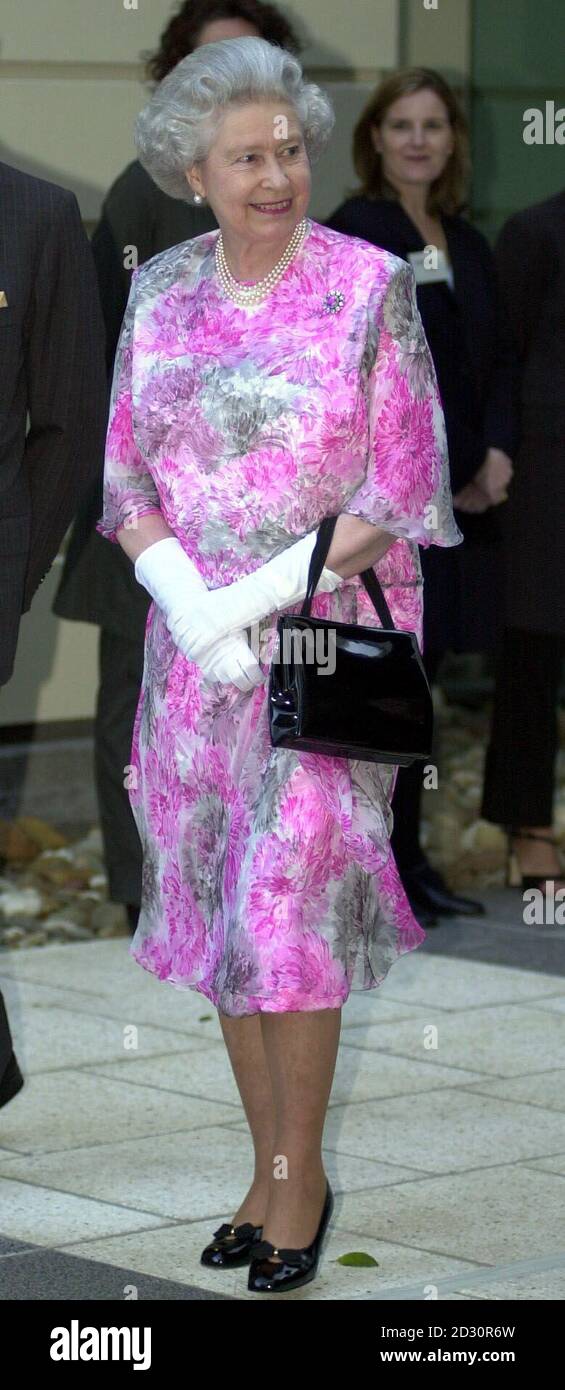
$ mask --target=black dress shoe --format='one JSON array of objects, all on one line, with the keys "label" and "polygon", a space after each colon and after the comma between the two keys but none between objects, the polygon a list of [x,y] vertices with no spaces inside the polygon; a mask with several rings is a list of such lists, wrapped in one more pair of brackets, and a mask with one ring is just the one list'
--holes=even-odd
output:
[{"label": "black dress shoe", "polygon": [[485,907],[480,901],[461,896],[451,892],[441,875],[425,860],[422,864],[400,871],[402,882],[416,915],[419,909],[423,909],[435,916],[476,915],[485,915]]},{"label": "black dress shoe", "polygon": [[226,1268],[234,1268],[248,1264],[250,1260],[250,1253],[253,1243],[261,1240],[262,1226],[257,1227],[250,1223],[245,1223],[234,1227],[225,1222],[214,1233],[214,1240],[204,1250],[199,1261],[207,1267]]},{"label": "black dress shoe", "polygon": [[0,1108],[6,1104],[17,1094],[24,1084],[24,1079],[20,1071],[14,1052],[12,1052],[0,1081]]},{"label": "black dress shoe", "polygon": [[[316,1274],[323,1241],[334,1205],[333,1193],[328,1181],[324,1204],[318,1230],[311,1244],[307,1247],[297,1249],[276,1247],[270,1242],[261,1240],[254,1244],[248,1279],[248,1289],[253,1292],[282,1292],[299,1287],[314,1279]],[[272,1260],[273,1255],[280,1256],[281,1263]]]}]

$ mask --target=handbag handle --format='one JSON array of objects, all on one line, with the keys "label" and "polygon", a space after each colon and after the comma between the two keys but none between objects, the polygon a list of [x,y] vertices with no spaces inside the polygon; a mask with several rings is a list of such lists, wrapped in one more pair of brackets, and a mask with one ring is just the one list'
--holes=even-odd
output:
[{"label": "handbag handle", "polygon": [[[328,516],[320,524],[314,549],[312,553],[309,569],[307,589],[300,616],[309,617],[311,613],[311,604],[328,554],[338,517]],[[384,628],[394,629],[394,623],[380,583],[372,567],[360,572],[360,577]]]}]

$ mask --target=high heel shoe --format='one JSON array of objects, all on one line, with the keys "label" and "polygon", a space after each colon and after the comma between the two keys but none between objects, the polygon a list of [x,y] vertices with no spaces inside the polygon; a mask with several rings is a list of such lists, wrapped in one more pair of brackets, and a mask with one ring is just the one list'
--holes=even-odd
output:
[{"label": "high heel shoe", "polygon": [[[279,1292],[297,1288],[314,1279],[316,1274],[322,1246],[334,1205],[333,1193],[328,1182],[320,1223],[315,1238],[309,1246],[297,1249],[276,1247],[270,1242],[261,1240],[252,1246],[252,1255],[248,1279],[248,1289],[253,1292]],[[281,1263],[272,1260],[273,1255],[279,1255]]]},{"label": "high heel shoe", "polygon": [[225,1222],[214,1233],[214,1240],[204,1249],[199,1262],[208,1267],[223,1268],[234,1268],[246,1265],[250,1260],[250,1253],[253,1243],[260,1240],[263,1226],[256,1227],[251,1223],[244,1223],[234,1227]]},{"label": "high heel shoe", "polygon": [[520,865],[514,843],[515,839],[524,839],[537,840],[550,844],[555,848],[559,848],[556,838],[551,835],[538,834],[530,831],[522,830],[509,830],[506,870],[506,887],[518,887],[522,891],[534,888],[546,893],[547,883],[563,876],[561,869],[556,875],[539,873],[535,874],[523,874]]}]

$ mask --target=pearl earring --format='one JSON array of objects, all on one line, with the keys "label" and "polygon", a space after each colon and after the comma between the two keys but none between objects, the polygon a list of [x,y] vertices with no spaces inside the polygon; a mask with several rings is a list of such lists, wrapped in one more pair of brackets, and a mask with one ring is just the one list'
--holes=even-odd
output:
[{"label": "pearl earring", "polygon": [[195,192],[193,198],[193,200],[195,204],[199,204],[203,201],[202,197],[199,193]]}]

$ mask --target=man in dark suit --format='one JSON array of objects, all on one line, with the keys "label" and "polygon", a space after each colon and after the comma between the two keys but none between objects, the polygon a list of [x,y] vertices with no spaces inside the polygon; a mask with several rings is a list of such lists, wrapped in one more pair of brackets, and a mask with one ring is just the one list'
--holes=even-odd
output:
[{"label": "man in dark suit", "polygon": [[[12,676],[21,615],[29,610],[34,594],[49,569],[86,489],[99,472],[107,424],[108,396],[104,357],[104,327],[93,259],[74,193],[0,162],[0,373],[3,387],[0,402],[0,687]],[[16,1094],[23,1082],[14,1053],[3,999],[0,993],[0,1107]]]}]

